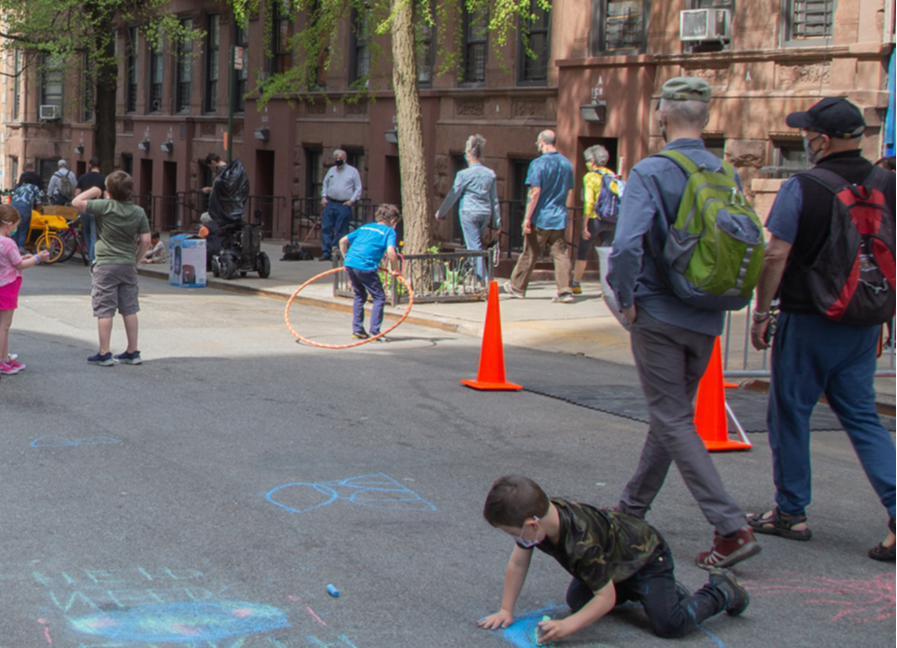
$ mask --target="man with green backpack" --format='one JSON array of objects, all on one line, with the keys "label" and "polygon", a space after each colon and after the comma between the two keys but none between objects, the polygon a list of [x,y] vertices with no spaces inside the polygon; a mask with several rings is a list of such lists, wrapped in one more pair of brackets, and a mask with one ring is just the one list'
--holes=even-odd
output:
[{"label": "man with green backpack", "polygon": [[658,112],[660,133],[667,143],[662,152],[644,159],[632,169],[621,206],[608,277],[623,313],[630,324],[632,349],[648,405],[650,426],[638,467],[621,495],[617,510],[643,519],[662,485],[673,461],[715,532],[712,548],[697,555],[696,564],[705,569],[725,568],[758,554],[761,550],[740,506],[728,494],[694,424],[693,400],[723,326],[726,311],[746,307],[761,270],[764,246],[761,223],[743,195],[741,181],[733,167],[705,150],[701,135],[709,120],[710,85],[700,78],[678,77],[664,83]]}]

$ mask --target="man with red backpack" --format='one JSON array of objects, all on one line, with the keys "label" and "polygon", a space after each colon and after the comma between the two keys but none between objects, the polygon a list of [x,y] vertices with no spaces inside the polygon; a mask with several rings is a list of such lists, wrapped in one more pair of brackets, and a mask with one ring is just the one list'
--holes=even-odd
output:
[{"label": "man with red backpack", "polygon": [[[805,510],[811,499],[810,437],[809,418],[823,392],[847,432],[869,481],[890,516],[887,538],[868,552],[872,559],[894,562],[895,470],[895,444],[876,413],[873,377],[876,367],[876,346],[882,323],[895,316],[895,173],[874,166],[861,156],[860,143],[866,124],[858,108],[843,98],[825,98],[806,111],[788,114],[787,125],[802,130],[808,161],[816,167],[796,175],[782,185],[765,225],[772,235],[765,252],[764,265],[757,289],[751,336],[756,349],[772,348],[771,379],[767,419],[777,505],[770,511],[750,516],[749,523],[754,531],[795,540],[811,539]],[[771,303],[778,294],[781,312],[776,319],[771,343]]]}]

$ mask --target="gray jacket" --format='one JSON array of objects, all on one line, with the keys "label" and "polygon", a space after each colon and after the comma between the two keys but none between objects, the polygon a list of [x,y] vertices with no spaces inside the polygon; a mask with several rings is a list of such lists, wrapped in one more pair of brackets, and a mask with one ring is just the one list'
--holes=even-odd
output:
[{"label": "gray jacket", "polygon": [[459,211],[461,214],[474,215],[491,215],[491,226],[497,229],[500,225],[500,209],[497,195],[496,178],[494,171],[485,167],[480,162],[472,163],[468,168],[457,173],[452,189],[447,196],[437,212],[437,217],[441,218],[451,210],[460,199]]}]

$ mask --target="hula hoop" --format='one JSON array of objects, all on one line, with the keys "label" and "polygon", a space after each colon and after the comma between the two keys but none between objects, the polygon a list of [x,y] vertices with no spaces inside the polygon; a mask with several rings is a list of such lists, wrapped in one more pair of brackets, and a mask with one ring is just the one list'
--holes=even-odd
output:
[{"label": "hula hoop", "polygon": [[319,279],[329,275],[344,271],[344,266],[330,269],[311,278],[301,285],[292,295],[288,301],[285,310],[285,321],[289,330],[299,341],[314,347],[328,349],[345,349],[357,347],[380,339],[398,327],[410,314],[414,301],[414,294],[410,284],[401,274],[387,268],[384,270],[399,280],[407,289],[409,296],[409,301],[406,311],[397,322],[387,329],[367,339],[344,345],[334,345],[315,342],[304,337],[295,331],[291,325],[289,317],[290,308],[294,300],[302,290]]}]

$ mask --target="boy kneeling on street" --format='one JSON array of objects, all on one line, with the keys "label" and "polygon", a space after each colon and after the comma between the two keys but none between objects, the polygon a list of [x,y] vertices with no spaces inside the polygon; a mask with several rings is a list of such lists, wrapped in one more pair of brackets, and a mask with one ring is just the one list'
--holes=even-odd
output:
[{"label": "boy kneeling on street", "polygon": [[516,543],[507,567],[501,610],[477,622],[480,627],[488,629],[505,628],[513,622],[513,610],[527,574],[534,547],[555,558],[573,577],[566,594],[566,600],[573,613],[564,619],[539,622],[540,643],[565,637],[597,621],[618,605],[628,601],[641,603],[656,635],[667,638],[678,638],[690,633],[704,620],[725,610],[731,616],[739,616],[749,605],[749,595],[730,572],[720,569],[710,570],[709,583],[691,596],[675,580],[671,551],[658,532],[645,522],[629,515],[547,496],[535,482],[525,477],[513,475],[497,479],[488,494],[483,513],[489,523],[515,538]]}]

